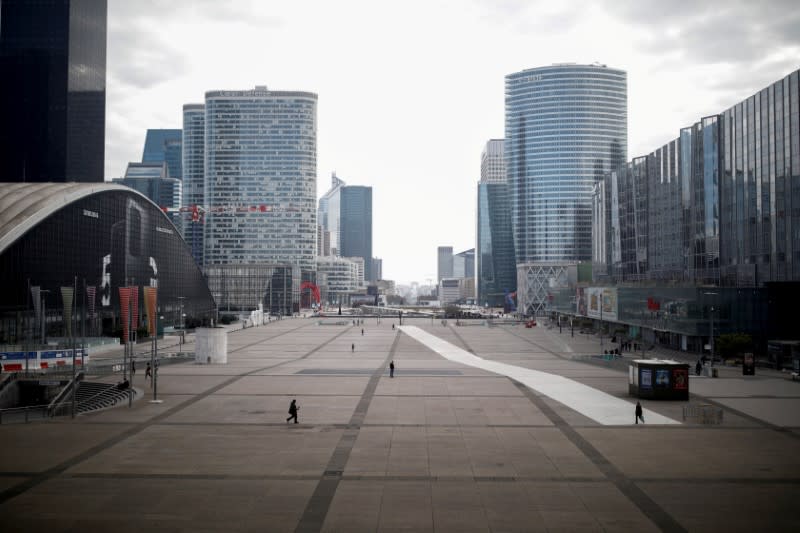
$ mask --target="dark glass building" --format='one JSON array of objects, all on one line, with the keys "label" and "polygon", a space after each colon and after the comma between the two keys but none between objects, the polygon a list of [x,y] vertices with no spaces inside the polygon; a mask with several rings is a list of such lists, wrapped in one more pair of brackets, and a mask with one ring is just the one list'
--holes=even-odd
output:
[{"label": "dark glass building", "polygon": [[507,182],[484,182],[478,184],[477,239],[476,255],[477,261],[477,301],[479,305],[487,305],[495,307],[504,306],[505,294],[516,292],[516,268]]},{"label": "dark glass building", "polygon": [[720,139],[720,264],[722,283],[726,285],[758,285],[772,281],[800,281],[800,71],[797,70],[723,112],[719,117]]},{"label": "dark glass building", "polygon": [[[61,287],[76,287],[78,328],[88,336],[111,335],[118,324],[120,315],[119,287],[139,286],[140,309],[144,309],[142,286],[158,286],[158,306],[165,325],[180,325],[181,308],[187,316],[187,322],[207,320],[215,316],[215,303],[203,276],[176,228],[159,207],[138,192],[117,184],[30,184],[0,184],[0,270],[3,274],[3,297],[0,303],[0,344],[18,344],[38,338],[32,332],[43,315],[50,336],[60,336],[64,329]],[[42,300],[34,299],[32,288],[37,288]]]},{"label": "dark glass building", "polygon": [[339,232],[340,244],[340,257],[360,257],[364,259],[365,281],[375,281],[372,265],[372,188],[365,186],[345,186],[341,188]]},{"label": "dark glass building", "polygon": [[0,105],[0,182],[103,182],[104,176],[106,55],[106,30],[107,4],[105,0],[42,0],[35,2],[20,0],[3,0],[0,4]]},{"label": "dark glass building", "polygon": [[169,172],[169,177],[178,179],[182,179],[182,135],[183,133],[181,129],[148,129],[146,136],[142,159],[142,163],[166,162]]}]

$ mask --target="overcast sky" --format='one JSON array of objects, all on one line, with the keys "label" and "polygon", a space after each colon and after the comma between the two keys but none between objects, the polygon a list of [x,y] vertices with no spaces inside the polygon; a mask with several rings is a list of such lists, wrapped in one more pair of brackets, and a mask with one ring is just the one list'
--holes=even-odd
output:
[{"label": "overcast sky", "polygon": [[182,128],[182,104],[203,102],[205,90],[248,89],[261,84],[275,90],[302,90],[318,93],[318,198],[329,188],[332,170],[349,184],[373,186],[373,255],[383,258],[383,277],[402,283],[436,278],[436,246],[451,245],[458,252],[475,246],[476,185],[480,172],[480,152],[487,139],[504,137],[504,75],[521,70],[560,62],[601,63],[628,71],[628,159],[647,153],[678,136],[679,129],[706,115],[717,113],[800,67],[800,5],[795,1],[609,0],[604,2],[488,0],[320,1],[108,0],[106,180],[122,176],[129,161],[139,161],[147,128]]}]

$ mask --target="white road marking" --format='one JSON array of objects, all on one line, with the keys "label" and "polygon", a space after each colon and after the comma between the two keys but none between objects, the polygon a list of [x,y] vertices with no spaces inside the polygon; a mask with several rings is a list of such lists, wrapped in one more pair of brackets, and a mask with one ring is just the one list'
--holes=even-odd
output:
[{"label": "white road marking", "polygon": [[[634,425],[634,404],[570,379],[557,375],[499,362],[487,360],[472,354],[415,326],[400,326],[401,330],[447,359],[455,362],[482,369],[512,378],[524,384],[531,389],[547,396],[561,403],[603,425]],[[680,424],[680,422],[646,409],[642,413],[647,424]]]}]

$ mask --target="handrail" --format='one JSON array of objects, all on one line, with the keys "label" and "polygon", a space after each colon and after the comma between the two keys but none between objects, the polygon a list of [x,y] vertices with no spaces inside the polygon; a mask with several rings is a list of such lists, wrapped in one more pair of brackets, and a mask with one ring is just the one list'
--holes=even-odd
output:
[{"label": "handrail", "polygon": [[2,379],[0,379],[0,392],[8,385],[16,379],[16,374],[14,373],[7,373],[3,375]]},{"label": "handrail", "polygon": [[97,393],[79,402],[83,405],[88,403],[105,395],[111,391],[116,390],[120,390],[124,392],[126,390],[130,390],[130,388],[126,389],[118,389],[116,384],[107,384],[107,386]]},{"label": "handrail", "polygon": [[72,392],[73,388],[77,386],[77,383],[84,378],[84,372],[80,371],[75,376],[50,403],[47,411],[50,416],[54,416],[54,412],[58,409],[65,400],[69,392]]}]

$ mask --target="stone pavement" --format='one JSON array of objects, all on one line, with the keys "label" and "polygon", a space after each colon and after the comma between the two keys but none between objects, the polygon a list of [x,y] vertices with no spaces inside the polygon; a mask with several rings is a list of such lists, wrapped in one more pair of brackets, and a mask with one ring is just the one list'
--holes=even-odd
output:
[{"label": "stone pavement", "polygon": [[[800,384],[773,374],[747,379],[728,370],[719,379],[691,378],[692,403],[713,403],[724,408],[723,425],[603,425],[558,401],[535,392],[511,378],[447,360],[400,330],[392,330],[390,318],[368,319],[363,327],[319,325],[316,320],[291,319],[230,333],[228,365],[162,365],[159,382],[160,405],[139,398],[131,408],[121,407],[72,419],[0,426],[0,528],[4,531],[455,531],[799,531],[797,503],[800,494]],[[404,321],[484,359],[563,376],[628,402],[632,420],[634,401],[627,396],[627,375],[619,370],[573,360],[574,355],[595,352],[598,339],[540,328],[464,326],[414,319]],[[680,422],[684,402],[642,402],[646,408]],[[288,404],[295,397],[300,405],[299,424],[286,424]],[[395,360],[396,378],[388,376],[388,363]],[[141,371],[134,385],[143,387]]]}]

